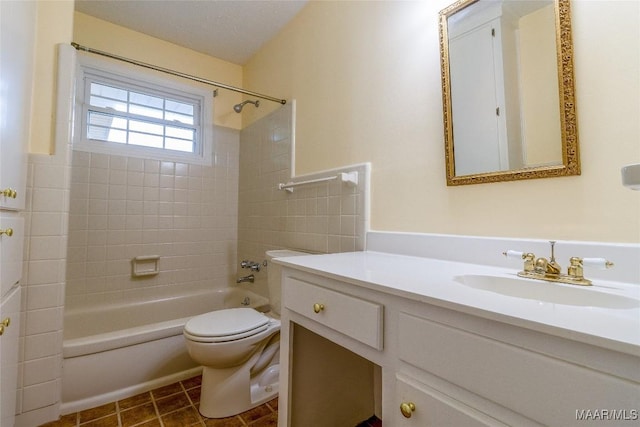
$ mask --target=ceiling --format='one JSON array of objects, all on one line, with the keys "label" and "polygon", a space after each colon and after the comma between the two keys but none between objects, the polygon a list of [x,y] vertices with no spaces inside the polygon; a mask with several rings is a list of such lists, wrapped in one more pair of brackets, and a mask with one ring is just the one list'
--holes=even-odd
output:
[{"label": "ceiling", "polygon": [[118,0],[75,0],[75,10],[124,27],[236,64],[243,65],[269,40],[277,34],[302,8],[308,0]]}]

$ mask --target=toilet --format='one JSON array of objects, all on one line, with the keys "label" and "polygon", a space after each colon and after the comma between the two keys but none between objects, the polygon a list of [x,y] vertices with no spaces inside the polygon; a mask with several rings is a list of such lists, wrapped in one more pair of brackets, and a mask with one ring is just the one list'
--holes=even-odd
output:
[{"label": "toilet", "polygon": [[306,255],[305,253],[287,250],[266,251],[268,265],[267,276],[271,309],[266,315],[251,308],[234,308],[214,311],[194,317],[187,322],[183,332],[188,352],[192,359],[203,367],[199,412],[207,418],[222,418],[236,415],[275,398],[278,393],[279,367],[280,312],[281,290],[281,267],[270,262],[276,257]]}]

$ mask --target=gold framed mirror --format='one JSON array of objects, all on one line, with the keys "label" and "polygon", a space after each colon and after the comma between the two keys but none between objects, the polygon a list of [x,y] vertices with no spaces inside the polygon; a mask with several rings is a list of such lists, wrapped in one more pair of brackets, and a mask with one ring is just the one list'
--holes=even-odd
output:
[{"label": "gold framed mirror", "polygon": [[441,11],[439,17],[446,173],[448,186],[577,175],[581,175],[576,117],[570,0],[459,0]]}]

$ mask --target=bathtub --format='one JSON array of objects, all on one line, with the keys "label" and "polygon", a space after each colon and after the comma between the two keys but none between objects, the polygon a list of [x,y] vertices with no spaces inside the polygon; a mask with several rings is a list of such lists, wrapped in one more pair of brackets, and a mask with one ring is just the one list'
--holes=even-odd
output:
[{"label": "bathtub", "polygon": [[66,310],[64,316],[62,385],[61,414],[75,412],[125,398],[196,375],[202,370],[188,356],[182,332],[185,322],[195,315],[225,308],[240,307],[246,305],[264,311],[268,309],[268,299],[251,292],[237,287],[131,304]]}]

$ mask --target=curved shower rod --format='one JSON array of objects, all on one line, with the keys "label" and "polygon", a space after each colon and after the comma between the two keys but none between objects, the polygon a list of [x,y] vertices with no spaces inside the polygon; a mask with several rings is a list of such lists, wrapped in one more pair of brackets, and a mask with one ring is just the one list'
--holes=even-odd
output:
[{"label": "curved shower rod", "polygon": [[107,57],[138,66],[146,68],[176,76],[228,90],[279,103],[283,105],[287,102],[285,99],[280,99],[240,88],[191,75],[142,62],[127,58],[88,47],[72,42],[71,45],[74,49]]}]

